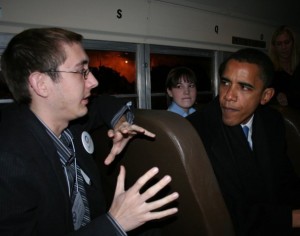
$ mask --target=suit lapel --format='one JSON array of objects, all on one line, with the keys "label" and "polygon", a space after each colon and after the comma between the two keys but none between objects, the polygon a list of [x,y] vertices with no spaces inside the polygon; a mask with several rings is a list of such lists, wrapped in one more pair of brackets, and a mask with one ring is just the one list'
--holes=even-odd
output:
[{"label": "suit lapel", "polygon": [[81,139],[81,135],[83,130],[78,126],[76,128],[74,127],[71,128],[71,131],[74,137],[74,144],[76,148],[76,155],[78,163],[79,164],[81,169],[85,172],[92,182],[93,184],[94,182],[97,186],[99,185],[99,181],[98,170],[95,165],[94,162],[92,155],[88,154],[84,147]]},{"label": "suit lapel", "polygon": [[240,167],[238,158],[248,158],[248,159],[252,157],[252,153],[247,141],[240,126],[230,127],[220,124],[221,133],[219,130],[219,135],[215,139],[212,145],[212,150],[216,159],[218,163],[217,165],[223,168],[222,172],[230,179],[229,183],[233,183],[233,186],[227,186],[231,188],[235,188],[233,192],[241,191],[243,186],[241,184],[240,177],[241,179],[240,172]]},{"label": "suit lapel", "polygon": [[270,151],[269,149],[270,145],[268,142],[269,139],[266,134],[267,132],[265,131],[266,127],[263,124],[262,118],[259,112],[257,112],[254,118],[253,125],[253,133],[252,137],[253,145],[253,151],[255,155],[259,168],[261,170],[260,172],[263,177],[265,184],[266,189],[269,193],[273,192],[271,190],[272,186],[266,184],[267,183],[272,183],[271,163],[270,156]]},{"label": "suit lapel", "polygon": [[86,192],[88,197],[90,206],[94,206],[90,209],[91,213],[91,217],[93,218],[98,215],[106,212],[106,201],[105,201],[101,183],[100,180],[100,175],[99,170],[93,159],[93,156],[87,153],[87,152],[84,148],[82,143],[81,136],[83,129],[79,126],[71,127],[71,131],[74,137],[74,144],[76,147],[76,152],[77,162],[83,172],[87,175],[90,180],[90,185],[86,181],[85,184]]},{"label": "suit lapel", "polygon": [[57,151],[52,141],[46,132],[44,127],[38,120],[32,112],[28,109],[23,107],[23,112],[20,114],[24,114],[22,118],[25,122],[27,127],[32,134],[32,135],[36,140],[38,144],[39,142],[39,146],[43,151],[44,155],[40,158],[45,158],[46,162],[45,161],[45,166],[51,166],[54,174],[55,174],[59,187],[64,196],[65,201],[66,200],[65,204],[69,204],[69,200],[68,202],[69,197],[67,189],[67,185],[66,180],[61,163],[58,156]]}]

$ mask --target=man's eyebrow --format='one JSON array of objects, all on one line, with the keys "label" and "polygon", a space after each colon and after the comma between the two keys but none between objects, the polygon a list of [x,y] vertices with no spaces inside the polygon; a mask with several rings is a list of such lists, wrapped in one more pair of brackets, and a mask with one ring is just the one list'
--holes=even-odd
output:
[{"label": "man's eyebrow", "polygon": [[251,84],[244,82],[239,82],[237,83],[241,85],[241,86],[250,88],[254,89],[255,87]]},{"label": "man's eyebrow", "polygon": [[225,77],[221,76],[220,79],[221,80],[229,81],[231,80]]},{"label": "man's eyebrow", "polygon": [[89,64],[89,60],[87,59],[85,59],[81,61],[74,66],[76,67]]},{"label": "man's eyebrow", "polygon": [[[255,88],[253,85],[245,82],[238,82],[239,85],[245,87],[253,89]],[[225,77],[221,76],[220,80],[230,82],[231,80]]]}]

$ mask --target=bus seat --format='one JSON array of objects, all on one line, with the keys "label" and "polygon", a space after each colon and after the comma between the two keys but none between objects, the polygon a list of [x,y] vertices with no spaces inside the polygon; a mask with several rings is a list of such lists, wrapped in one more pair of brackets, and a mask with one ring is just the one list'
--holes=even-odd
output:
[{"label": "bus seat", "polygon": [[197,133],[188,121],[177,114],[162,110],[149,110],[137,109],[135,112],[135,123],[156,134],[156,138],[152,139],[141,135],[131,141],[115,162],[109,166],[105,166],[103,162],[110,149],[109,141],[105,130],[96,130],[92,135],[95,146],[94,156],[103,178],[104,190],[109,200],[112,199],[120,164],[124,165],[126,169],[126,185],[130,186],[142,175],[149,169],[154,166],[159,167],[159,173],[156,180],[167,174],[172,177],[172,182],[160,193],[163,195],[173,192],[178,192],[180,196],[176,202],[171,204],[176,205],[180,211],[177,214],[166,219],[158,220],[147,224],[153,227],[160,227],[163,235],[220,236],[230,236],[234,235],[232,224],[226,207],[220,192],[219,187],[201,140]]},{"label": "bus seat", "polygon": [[287,153],[294,167],[296,173],[300,176],[300,110],[291,107],[275,106],[275,108],[279,111],[280,111],[284,118],[286,129],[287,151]]}]

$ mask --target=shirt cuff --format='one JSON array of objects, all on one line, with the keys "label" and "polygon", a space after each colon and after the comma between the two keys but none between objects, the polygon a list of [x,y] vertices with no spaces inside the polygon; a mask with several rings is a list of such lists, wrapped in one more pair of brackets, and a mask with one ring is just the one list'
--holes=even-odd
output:
[{"label": "shirt cuff", "polygon": [[133,102],[129,101],[116,113],[111,122],[111,126],[114,127],[122,116],[125,115],[128,123],[133,124],[134,116],[133,112],[132,111],[132,103]]},{"label": "shirt cuff", "polygon": [[118,235],[123,236],[127,236],[127,234],[123,229],[119,223],[113,218],[109,212],[105,215],[107,215],[107,217],[112,224],[116,229],[118,233]]}]

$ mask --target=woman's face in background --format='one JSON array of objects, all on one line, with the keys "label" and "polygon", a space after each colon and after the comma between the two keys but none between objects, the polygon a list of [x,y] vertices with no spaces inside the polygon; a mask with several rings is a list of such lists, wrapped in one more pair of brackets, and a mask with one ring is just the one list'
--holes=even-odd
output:
[{"label": "woman's face in background", "polygon": [[282,59],[288,59],[290,58],[292,54],[293,42],[288,33],[285,32],[279,35],[278,35],[275,41],[275,45],[274,46],[279,58]]}]

